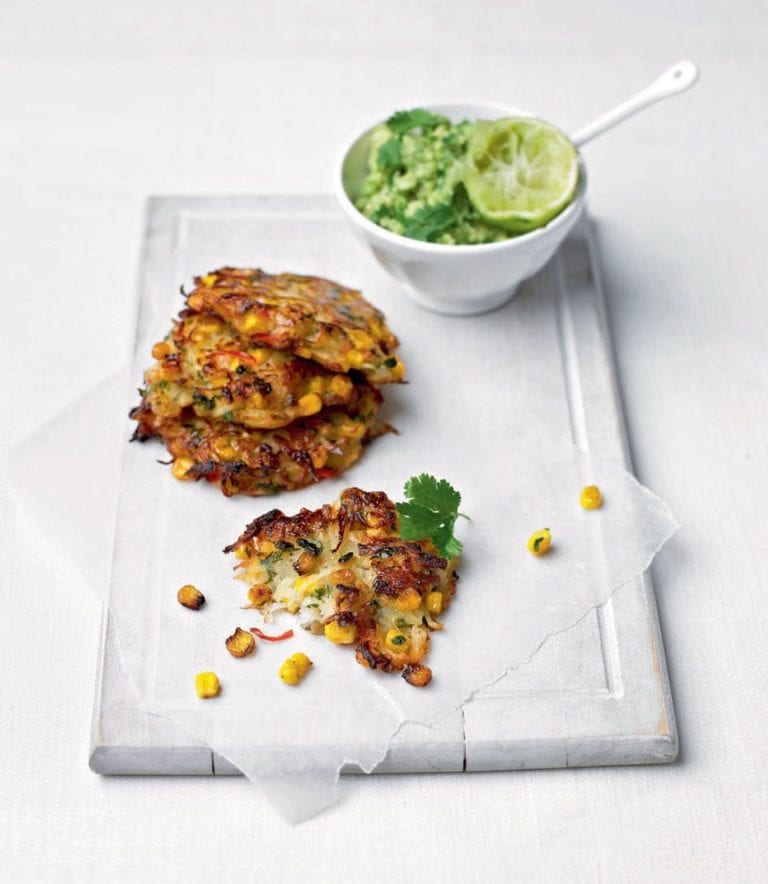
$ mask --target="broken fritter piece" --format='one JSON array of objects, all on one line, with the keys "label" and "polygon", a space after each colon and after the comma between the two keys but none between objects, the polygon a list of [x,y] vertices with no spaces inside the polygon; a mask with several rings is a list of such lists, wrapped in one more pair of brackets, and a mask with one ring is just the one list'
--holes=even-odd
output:
[{"label": "broken fritter piece", "polygon": [[283,350],[254,345],[252,341],[234,331],[216,314],[186,310],[181,313],[168,337],[154,346],[152,354],[158,360],[145,374],[145,400],[155,414],[162,417],[176,417],[187,407],[200,417],[221,419],[251,427],[264,429],[284,426],[296,419],[318,413],[323,407],[345,405],[355,397],[355,384],[349,375],[330,372],[321,366]]},{"label": "broken fritter piece", "polygon": [[172,472],[177,479],[195,480],[202,479],[218,484],[225,497],[240,494],[257,496],[301,488],[344,471],[359,458],[365,444],[393,428],[376,417],[382,397],[374,387],[364,383],[355,385],[356,398],[345,407],[327,408],[315,415],[297,420],[287,426],[270,430],[256,430],[226,421],[199,417],[187,408],[178,416],[166,417],[156,415],[145,401],[130,413],[139,422],[133,438],[141,442],[157,436],[164,441],[173,459]]},{"label": "broken fritter piece", "polygon": [[240,269],[225,267],[195,279],[195,287],[188,297],[188,308],[199,312],[212,311],[253,342],[294,353],[317,362],[332,372],[346,372],[354,369],[363,373],[370,382],[377,384],[403,381],[404,365],[396,355],[397,339],[387,326],[382,313],[365,300],[361,293],[325,279],[286,273],[271,275],[259,269]]},{"label": "broken fritter piece", "polygon": [[430,540],[402,540],[398,530],[399,517],[394,504],[383,492],[368,492],[348,487],[336,503],[312,511],[304,509],[290,517],[275,509],[254,520],[237,540],[224,550],[238,557],[237,576],[249,585],[249,601],[267,617],[281,609],[300,616],[301,627],[339,644],[354,644],[359,664],[386,672],[401,670],[409,683],[422,686],[430,682],[431,672],[423,663],[429,648],[431,631],[443,629],[436,616],[448,606],[456,590],[458,558],[442,558]]}]

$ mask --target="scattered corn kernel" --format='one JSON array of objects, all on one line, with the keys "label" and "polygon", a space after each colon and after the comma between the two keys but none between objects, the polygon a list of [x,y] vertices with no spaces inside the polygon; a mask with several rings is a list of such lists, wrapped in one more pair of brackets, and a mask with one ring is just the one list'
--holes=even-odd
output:
[{"label": "scattered corn kernel", "polygon": [[421,664],[413,664],[406,667],[403,671],[402,677],[410,684],[417,687],[423,687],[429,684],[432,679],[432,672],[430,668]]},{"label": "scattered corn kernel", "polygon": [[527,547],[530,552],[536,556],[540,556],[546,553],[550,548],[552,541],[552,536],[549,528],[545,528],[535,532],[528,538]]},{"label": "scattered corn kernel", "polygon": [[265,348],[254,348],[247,351],[248,353],[256,363],[261,364],[267,361],[269,357],[269,350]]},{"label": "scattered corn kernel", "polygon": [[197,610],[205,604],[205,597],[193,584],[188,584],[183,586],[178,590],[177,599],[180,604],[185,607],[193,610]]},{"label": "scattered corn kernel", "polygon": [[159,360],[163,359],[172,352],[172,347],[165,341],[156,343],[152,348],[151,354],[154,359]]},{"label": "scattered corn kernel", "polygon": [[216,273],[211,273],[206,275],[202,279],[203,284],[207,287],[212,287],[216,280]]},{"label": "scattered corn kernel", "polygon": [[414,611],[421,605],[421,595],[415,590],[412,589],[407,591],[396,599],[395,604],[397,608],[403,611]]},{"label": "scattered corn kernel", "polygon": [[295,662],[290,659],[288,659],[283,662],[278,671],[279,677],[285,684],[293,686],[297,685],[300,681],[299,670]]},{"label": "scattered corn kernel", "polygon": [[443,609],[443,596],[441,592],[437,591],[431,591],[425,597],[425,607],[430,614],[436,615],[441,613]]},{"label": "scattered corn kernel", "polygon": [[220,693],[221,685],[218,677],[214,672],[206,671],[197,674],[195,678],[195,687],[198,697],[202,699],[206,699],[215,697]]},{"label": "scattered corn kernel", "polygon": [[410,646],[410,642],[407,636],[398,629],[392,628],[386,633],[385,640],[386,647],[397,653],[406,653]]},{"label": "scattered corn kernel", "polygon": [[255,639],[252,634],[237,627],[234,633],[225,640],[225,645],[230,654],[235,657],[240,658],[250,655],[254,652],[256,645]]},{"label": "scattered corn kernel", "polygon": [[176,479],[183,480],[190,480],[194,477],[188,473],[192,468],[195,462],[192,459],[184,457],[180,457],[175,459],[171,469],[172,474]]},{"label": "scattered corn kernel", "polygon": [[323,405],[322,398],[316,393],[308,393],[298,399],[298,407],[302,415],[308,416],[316,413],[321,410]]},{"label": "scattered corn kernel", "polygon": [[581,506],[585,509],[596,509],[600,507],[602,503],[602,495],[598,486],[594,485],[584,486],[581,493],[580,500]]},{"label": "scattered corn kernel", "polygon": [[299,672],[300,677],[303,677],[309,670],[313,664],[310,658],[302,652],[297,652],[290,656],[289,660],[295,664]]},{"label": "scattered corn kernel", "polygon": [[238,546],[235,551],[235,557],[240,560],[244,560],[250,558],[250,547],[245,543]]},{"label": "scattered corn kernel", "polygon": [[282,681],[286,684],[293,686],[297,685],[304,677],[312,665],[312,661],[304,654],[299,652],[286,659],[281,666],[278,673]]},{"label": "scattered corn kernel", "polygon": [[334,620],[325,625],[324,631],[325,636],[334,644],[351,644],[357,640],[357,628],[356,624],[343,625]]}]

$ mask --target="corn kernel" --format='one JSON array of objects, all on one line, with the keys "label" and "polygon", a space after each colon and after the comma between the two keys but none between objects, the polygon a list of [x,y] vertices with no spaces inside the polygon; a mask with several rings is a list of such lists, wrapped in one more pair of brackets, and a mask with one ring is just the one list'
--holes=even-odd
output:
[{"label": "corn kernel", "polygon": [[205,604],[205,597],[194,585],[188,584],[183,586],[178,590],[177,599],[180,604],[185,607],[193,610],[197,610]]},{"label": "corn kernel", "polygon": [[272,598],[272,591],[268,586],[256,584],[249,587],[248,594],[249,605],[252,607],[257,607],[271,600]]},{"label": "corn kernel", "polygon": [[437,591],[431,591],[425,597],[425,607],[430,614],[437,615],[441,613],[443,609],[443,596],[441,592]]},{"label": "corn kernel", "polygon": [[340,425],[340,431],[342,435],[348,438],[360,438],[365,434],[366,430],[365,424],[361,422],[350,421],[346,421]]},{"label": "corn kernel", "polygon": [[405,366],[403,362],[398,359],[395,365],[392,369],[392,375],[395,380],[402,380],[404,376],[405,372]]},{"label": "corn kernel", "polygon": [[249,312],[242,318],[240,326],[241,330],[247,333],[258,332],[262,332],[268,330],[269,326],[269,319],[266,317],[254,312]]},{"label": "corn kernel", "polygon": [[225,645],[229,653],[234,657],[241,658],[249,655],[253,653],[256,646],[255,637],[249,632],[237,627],[234,633],[225,640]]},{"label": "corn kernel", "polygon": [[527,548],[533,555],[540,556],[546,553],[550,548],[552,541],[552,536],[549,528],[545,528],[535,532],[529,537],[527,544]]},{"label": "corn kernel", "polygon": [[363,330],[352,329],[347,333],[354,346],[361,349],[369,349],[373,348],[375,343],[373,337],[367,332]]},{"label": "corn kernel", "polygon": [[244,560],[250,558],[250,548],[245,542],[236,548],[235,553],[235,557],[240,560]]},{"label": "corn kernel", "polygon": [[602,495],[598,486],[594,485],[584,486],[581,492],[580,501],[582,507],[589,510],[599,508],[602,503]]},{"label": "corn kernel", "polygon": [[218,676],[214,672],[206,671],[197,674],[195,678],[195,687],[198,697],[202,699],[206,699],[215,697],[219,694],[221,687]]},{"label": "corn kernel", "polygon": [[323,403],[321,397],[316,393],[308,393],[300,398],[298,401],[298,407],[301,414],[306,416],[314,414],[318,412],[322,409]]},{"label": "corn kernel", "polygon": [[404,594],[399,596],[395,601],[395,606],[400,610],[409,612],[414,611],[420,606],[422,600],[420,594],[415,590],[411,589],[406,591]]},{"label": "corn kernel", "polygon": [[164,341],[156,343],[152,348],[151,354],[154,359],[159,360],[163,359],[171,353],[172,349],[171,345]]},{"label": "corn kernel", "polygon": [[311,451],[310,454],[314,470],[319,470],[325,466],[328,460],[329,454],[325,448],[318,448]]},{"label": "corn kernel", "polygon": [[343,625],[334,620],[324,626],[324,634],[333,644],[351,644],[355,642],[357,638],[357,628],[356,624]]},{"label": "corn kernel", "polygon": [[413,664],[406,667],[403,673],[402,677],[410,684],[417,687],[423,687],[429,684],[432,679],[432,672],[430,668],[421,664]]},{"label": "corn kernel", "polygon": [[303,678],[313,664],[310,658],[302,652],[298,652],[291,655],[288,659],[296,665],[300,678]]},{"label": "corn kernel", "polygon": [[336,374],[330,381],[328,387],[329,390],[334,396],[345,397],[349,395],[353,386],[352,381],[346,375]]},{"label": "corn kernel", "polygon": [[410,646],[410,642],[407,636],[398,629],[392,628],[386,633],[385,640],[385,644],[388,649],[396,653],[406,653]]},{"label": "corn kernel", "polygon": [[360,350],[354,349],[347,354],[347,357],[350,365],[356,368],[360,368],[366,360],[366,354]]},{"label": "corn kernel", "polygon": [[228,461],[236,460],[238,457],[238,451],[224,438],[217,438],[214,444],[215,451],[223,460]]},{"label": "corn kernel", "polygon": [[215,273],[211,273],[206,275],[202,278],[202,283],[207,287],[212,287],[214,284],[217,278]]},{"label": "corn kernel", "polygon": [[313,574],[308,574],[310,575],[300,577],[295,581],[294,586],[295,592],[306,595],[313,591],[315,587],[314,585],[317,581],[317,577]]},{"label": "corn kernel", "polygon": [[300,680],[299,669],[295,662],[289,658],[283,662],[278,671],[278,675],[283,682],[288,685],[294,686],[298,684]]},{"label": "corn kernel", "polygon": [[247,351],[249,356],[258,364],[262,364],[269,359],[270,351],[265,348],[253,348]]},{"label": "corn kernel", "polygon": [[195,464],[195,463],[191,458],[180,457],[175,459],[171,469],[172,474],[176,479],[183,480],[190,480],[194,478],[189,472]]},{"label": "corn kernel", "polygon": [[325,378],[321,377],[312,377],[307,386],[309,392],[319,394],[325,390],[327,385]]}]

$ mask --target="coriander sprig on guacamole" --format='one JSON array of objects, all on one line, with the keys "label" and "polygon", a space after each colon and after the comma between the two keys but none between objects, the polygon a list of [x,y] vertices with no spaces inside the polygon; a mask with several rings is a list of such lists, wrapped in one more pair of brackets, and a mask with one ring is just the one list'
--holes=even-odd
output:
[{"label": "coriander sprig on guacamole", "polygon": [[364,215],[386,229],[406,237],[441,244],[480,244],[500,241],[544,226],[572,201],[578,182],[578,160],[575,148],[565,136],[549,124],[533,118],[511,118],[453,123],[447,118],[422,109],[397,112],[372,132],[369,159],[369,171],[355,205]]}]

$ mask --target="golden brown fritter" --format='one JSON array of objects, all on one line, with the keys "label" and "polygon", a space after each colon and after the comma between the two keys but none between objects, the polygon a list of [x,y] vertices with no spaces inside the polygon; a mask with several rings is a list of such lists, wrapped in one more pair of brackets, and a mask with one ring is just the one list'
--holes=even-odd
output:
[{"label": "golden brown fritter", "polygon": [[346,372],[353,369],[363,372],[369,381],[376,384],[402,381],[405,369],[396,354],[398,340],[387,327],[382,314],[364,299],[360,293],[325,279],[286,273],[273,275],[258,269],[221,268],[195,280],[195,288],[188,298],[188,308],[197,311],[214,311],[241,334],[255,342],[279,349],[289,350],[299,356],[316,361],[332,372]]},{"label": "golden brown fritter", "polygon": [[366,442],[393,429],[376,417],[382,397],[376,389],[364,383],[355,386],[355,399],[344,408],[330,407],[313,416],[299,419],[285,427],[268,430],[256,430],[223,420],[198,417],[189,409],[174,417],[161,417],[152,412],[145,400],[130,415],[139,422],[133,438],[139,441],[159,436],[164,442],[173,458],[172,472],[176,478],[190,480],[204,479],[217,483],[226,497],[237,494],[263,495],[304,487],[342,472],[358,459]]},{"label": "golden brown fritter", "polygon": [[153,354],[158,360],[145,374],[145,401],[157,416],[176,417],[187,407],[200,417],[222,419],[255,428],[271,428],[285,426],[295,419],[315,414],[325,406],[344,405],[356,396],[354,382],[348,375],[331,373],[319,365],[294,355],[289,351],[259,346],[233,330],[217,315],[185,310],[176,321],[168,338],[153,347]]},{"label": "golden brown fritter", "polygon": [[275,610],[284,609],[302,616],[301,626],[316,634],[323,633],[336,644],[355,644],[358,663],[387,672],[400,669],[409,683],[421,686],[429,682],[432,673],[422,663],[429,649],[430,631],[443,628],[436,616],[448,606],[455,592],[457,559],[443,559],[429,540],[405,541],[399,536],[397,509],[384,493],[347,488],[336,503],[312,511],[304,509],[290,517],[275,509],[254,520],[237,540],[224,550],[238,557],[238,577],[249,584],[249,602],[267,617]]}]

